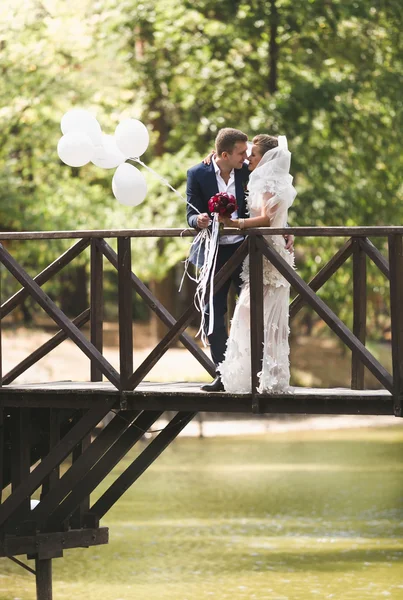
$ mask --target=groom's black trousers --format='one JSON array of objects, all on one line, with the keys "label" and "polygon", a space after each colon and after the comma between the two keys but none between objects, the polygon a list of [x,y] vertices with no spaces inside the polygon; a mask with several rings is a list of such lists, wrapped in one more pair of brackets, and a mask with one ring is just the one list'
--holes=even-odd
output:
[{"label": "groom's black trousers", "polygon": [[[213,300],[214,310],[214,328],[212,334],[208,336],[212,359],[216,366],[224,360],[224,358],[228,336],[225,318],[227,311],[227,303],[228,293],[232,282],[235,287],[237,295],[239,295],[242,281],[241,282],[242,261],[241,263],[214,296]],[[230,258],[241,244],[242,242],[225,245],[219,245],[216,266],[214,275],[218,272],[221,268]],[[208,329],[210,308],[207,304],[206,311],[206,332]]]}]

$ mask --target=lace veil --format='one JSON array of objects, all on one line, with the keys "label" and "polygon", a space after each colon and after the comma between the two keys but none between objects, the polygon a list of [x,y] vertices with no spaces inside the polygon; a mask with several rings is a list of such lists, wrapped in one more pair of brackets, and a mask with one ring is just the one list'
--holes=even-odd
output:
[{"label": "lace veil", "polygon": [[272,207],[281,201],[285,204],[284,208],[288,209],[292,204],[297,193],[292,183],[294,178],[289,173],[291,161],[291,154],[288,149],[287,140],[286,136],[278,136],[278,146],[266,152],[263,156],[255,169],[250,175],[248,187],[250,194],[249,193],[248,203],[250,208],[259,209],[262,200],[260,196],[268,191],[276,196],[271,199],[270,203]]}]

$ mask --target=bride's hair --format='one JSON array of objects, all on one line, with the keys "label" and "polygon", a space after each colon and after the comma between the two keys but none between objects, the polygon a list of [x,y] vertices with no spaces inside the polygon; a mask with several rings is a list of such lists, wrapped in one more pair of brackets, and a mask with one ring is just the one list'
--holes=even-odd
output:
[{"label": "bride's hair", "polygon": [[262,157],[266,152],[278,146],[278,138],[267,134],[259,134],[252,139],[253,144],[257,146]]}]

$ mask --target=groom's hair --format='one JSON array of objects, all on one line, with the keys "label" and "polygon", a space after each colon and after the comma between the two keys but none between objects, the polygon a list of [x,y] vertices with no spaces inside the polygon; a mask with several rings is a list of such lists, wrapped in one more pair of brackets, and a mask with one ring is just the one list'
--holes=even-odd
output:
[{"label": "groom's hair", "polygon": [[236,129],[230,128],[224,128],[219,131],[215,141],[216,151],[218,156],[221,156],[223,152],[227,152],[231,155],[237,142],[247,142],[248,136],[241,131]]}]

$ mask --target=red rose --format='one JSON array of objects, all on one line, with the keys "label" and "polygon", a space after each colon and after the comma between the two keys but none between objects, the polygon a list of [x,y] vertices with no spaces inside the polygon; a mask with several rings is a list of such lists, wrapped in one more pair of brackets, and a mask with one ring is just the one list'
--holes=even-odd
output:
[{"label": "red rose", "polygon": [[237,210],[237,206],[236,199],[233,195],[228,194],[224,192],[219,192],[210,198],[208,202],[208,209],[210,213],[218,213],[220,216],[229,217]]}]

